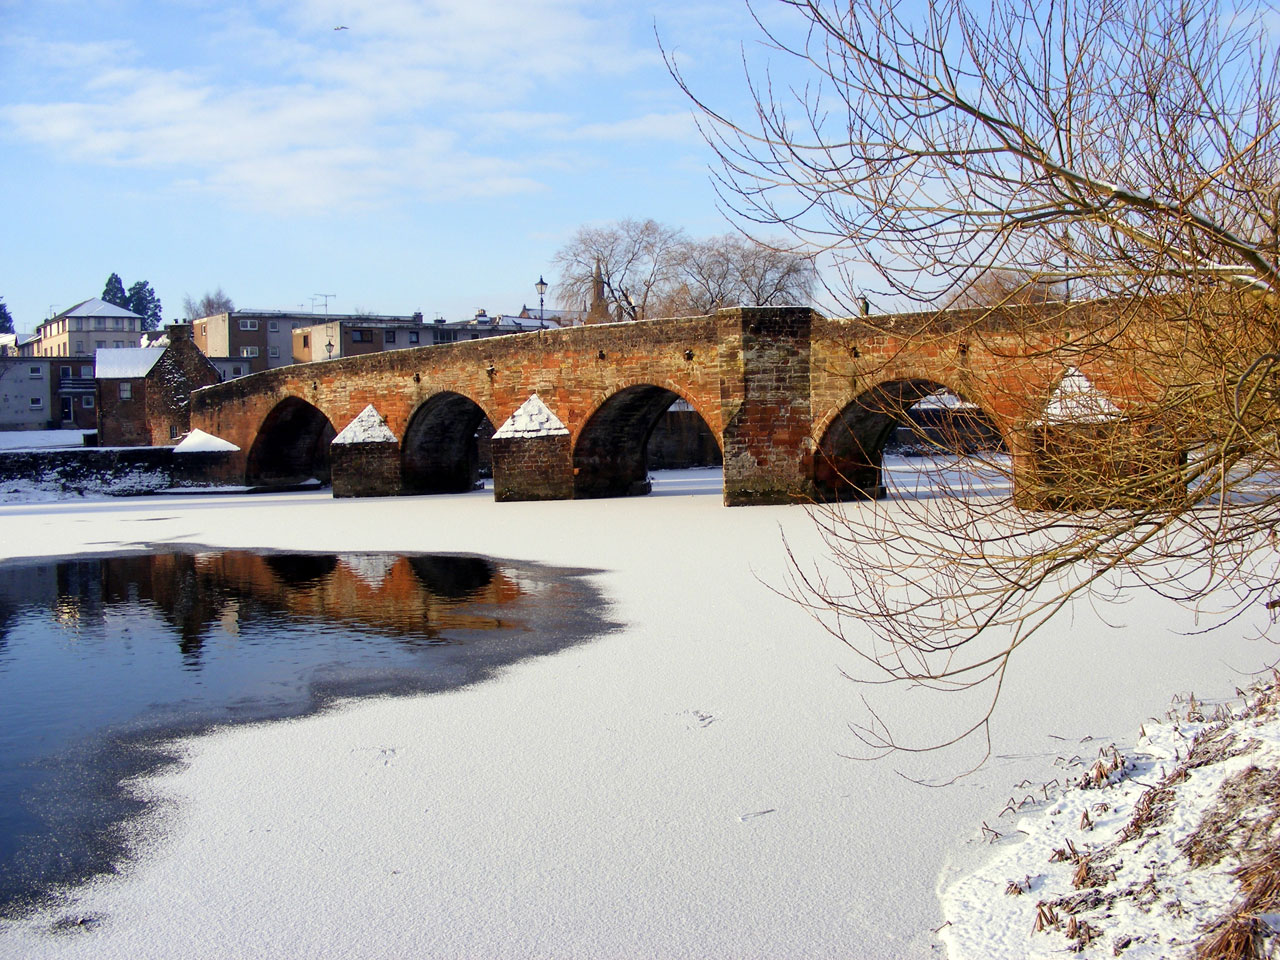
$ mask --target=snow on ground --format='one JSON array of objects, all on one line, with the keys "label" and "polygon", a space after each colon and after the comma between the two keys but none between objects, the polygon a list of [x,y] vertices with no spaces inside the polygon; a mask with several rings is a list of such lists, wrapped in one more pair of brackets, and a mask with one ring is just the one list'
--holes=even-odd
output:
[{"label": "snow on ground", "polygon": [[[928,787],[902,776],[946,778],[969,758],[931,754],[870,764],[845,758],[858,747],[847,726],[874,709],[909,740],[932,743],[970,718],[973,701],[923,690],[851,684],[860,662],[775,589],[786,581],[783,535],[801,558],[820,554],[820,539],[802,507],[724,508],[714,470],[661,476],[653,496],[632,499],[498,504],[487,494],[335,501],[327,491],[0,505],[0,556],[59,556],[169,543],[373,554],[385,551],[467,552],[591,569],[620,629],[554,655],[514,665],[491,681],[444,694],[347,702],[313,718],[224,729],[182,744],[183,766],[139,785],[159,810],[122,874],[74,891],[57,909],[0,928],[0,958],[472,957],[479,958],[923,958],[941,956],[939,891],[992,855],[977,826],[1000,811],[1012,783],[1060,777],[1054,758],[1120,740],[1143,718],[1162,713],[1173,690],[1225,696],[1273,652],[1241,623],[1216,636],[1190,636],[1195,616],[1149,595],[1101,612],[1083,603],[1016,655],[993,726],[995,756],[980,772],[947,788]],[[898,510],[886,503],[851,505],[854,510]]]}]

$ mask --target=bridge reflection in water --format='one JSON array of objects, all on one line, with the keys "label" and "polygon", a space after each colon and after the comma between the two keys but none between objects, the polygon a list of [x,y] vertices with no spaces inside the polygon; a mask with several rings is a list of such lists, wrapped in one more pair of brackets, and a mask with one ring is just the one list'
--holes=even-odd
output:
[{"label": "bridge reflection in water", "polygon": [[580,643],[610,629],[601,598],[582,571],[452,555],[316,554],[182,551],[0,566],[0,916],[43,898],[53,887],[109,871],[128,855],[124,823],[146,808],[120,784],[170,761],[167,743],[212,725],[306,715],[337,698],[373,694],[433,692],[483,680],[504,665]]}]

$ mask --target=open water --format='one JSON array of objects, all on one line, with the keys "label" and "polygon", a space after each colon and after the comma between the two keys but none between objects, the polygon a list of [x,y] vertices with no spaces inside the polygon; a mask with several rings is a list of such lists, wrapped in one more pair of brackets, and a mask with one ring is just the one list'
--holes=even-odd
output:
[{"label": "open water", "polygon": [[0,914],[19,913],[56,894],[58,887],[118,869],[135,843],[145,805],[126,782],[174,761],[173,740],[217,725],[299,716],[344,697],[432,692],[483,680],[499,667],[590,639],[608,629],[601,598],[583,572],[456,555],[313,554],[178,551],[0,565]]}]

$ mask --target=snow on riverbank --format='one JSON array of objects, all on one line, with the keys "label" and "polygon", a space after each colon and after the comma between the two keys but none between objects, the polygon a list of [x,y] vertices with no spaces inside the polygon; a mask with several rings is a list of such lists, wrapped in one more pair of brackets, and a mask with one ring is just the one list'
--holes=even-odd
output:
[{"label": "snow on riverbank", "polygon": [[[841,756],[858,748],[846,724],[867,719],[860,697],[912,742],[931,742],[972,717],[973,700],[895,687],[857,687],[840,674],[861,667],[796,606],[769,589],[785,583],[784,533],[799,556],[820,556],[821,544],[803,508],[723,508],[715,472],[691,471],[663,477],[649,498],[497,505],[488,494],[336,501],[326,492],[0,505],[0,557],[60,556],[178,542],[251,549],[467,552],[592,569],[619,629],[550,657],[519,663],[491,681],[442,695],[365,700],[301,720],[230,728],[182,744],[183,766],[137,787],[159,804],[123,874],[72,892],[57,909],[0,928],[0,958],[472,957],[697,958],[929,958],[943,949],[931,931],[943,922],[936,891],[992,855],[974,828],[1001,806],[1012,782],[1049,780],[1065,741],[1119,742],[1142,718],[1162,713],[1173,690],[1225,696],[1272,653],[1241,624],[1220,635],[1189,636],[1195,617],[1150,595],[1099,613],[1083,604],[1019,651],[994,722],[995,756],[979,773],[949,788],[927,788],[901,776],[946,777],[969,759],[948,754],[862,764]],[[849,509],[895,510],[892,501]]]},{"label": "snow on riverbank", "polygon": [[[1191,699],[1146,722],[1133,748],[1081,746],[1083,755],[1058,759],[1062,768],[1050,784],[1019,783],[1003,812],[1020,818],[1015,827],[983,827],[1000,852],[979,870],[952,885],[942,896],[947,921],[941,933],[953,960],[1005,957],[1051,958],[1071,949],[1091,957],[1161,958],[1192,957],[1215,942],[1259,940],[1259,955],[1272,955],[1261,941],[1280,933],[1280,864],[1276,851],[1280,833],[1280,690],[1269,684],[1252,690],[1241,702],[1210,705]],[[1238,949],[1206,956],[1244,956]]]},{"label": "snow on riverbank", "polygon": [[83,446],[85,434],[95,432],[76,429],[60,430],[32,430],[0,431],[0,451],[71,448],[78,448]]}]

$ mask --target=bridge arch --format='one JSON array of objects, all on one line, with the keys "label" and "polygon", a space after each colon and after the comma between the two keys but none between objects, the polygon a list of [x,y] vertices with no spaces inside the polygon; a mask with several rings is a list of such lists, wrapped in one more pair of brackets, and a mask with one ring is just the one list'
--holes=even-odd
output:
[{"label": "bridge arch", "polygon": [[245,482],[251,485],[286,485],[314,478],[326,484],[330,481],[329,445],[337,433],[329,419],[319,408],[297,397],[290,396],[280,401],[266,416],[259,428],[247,457]]},{"label": "bridge arch", "polygon": [[578,433],[573,449],[574,497],[578,499],[641,495],[649,493],[647,450],[649,439],[660,418],[676,400],[683,399],[700,418],[722,449],[722,442],[692,399],[672,389],[646,383],[628,386],[612,394],[595,409]]},{"label": "bridge arch", "polygon": [[487,452],[482,456],[481,441],[486,441],[495,429],[485,411],[472,399],[454,391],[442,391],[431,396],[416,409],[410,419],[401,444],[401,471],[402,487],[405,493],[456,493],[472,490],[479,479],[482,464],[488,464]]},{"label": "bridge arch", "polygon": [[[907,411],[920,401],[941,391],[963,398],[940,382],[920,377],[884,381],[863,392],[830,417],[821,433],[814,459],[814,499],[825,502],[883,498],[887,492],[883,474],[883,451],[900,425],[913,423]],[[943,451],[958,444],[963,436],[983,436],[1002,447],[1006,442],[994,419],[979,407],[968,407],[961,416],[931,425],[920,422],[915,423],[921,445],[932,445]]]}]

